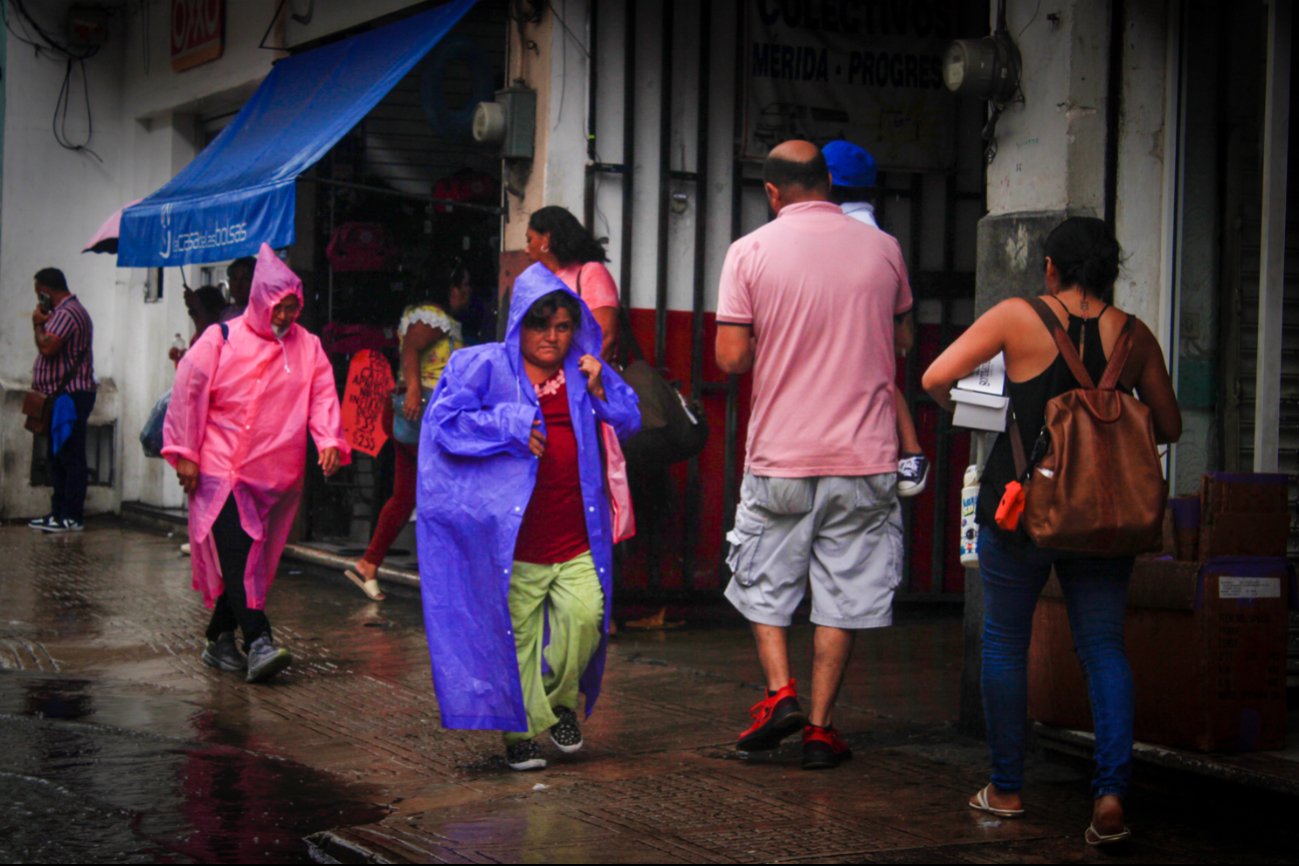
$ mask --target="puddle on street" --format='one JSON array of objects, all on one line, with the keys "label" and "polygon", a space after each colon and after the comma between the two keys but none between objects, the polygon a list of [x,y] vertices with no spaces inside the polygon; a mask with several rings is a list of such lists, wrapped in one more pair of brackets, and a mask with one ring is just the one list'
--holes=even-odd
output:
[{"label": "puddle on street", "polygon": [[261,751],[241,738],[238,724],[221,724],[221,711],[206,710],[167,695],[148,694],[107,683],[7,671],[0,674],[0,786],[5,802],[0,811],[0,862],[311,862],[306,835],[331,828],[378,821],[386,811],[367,800],[368,790]]}]

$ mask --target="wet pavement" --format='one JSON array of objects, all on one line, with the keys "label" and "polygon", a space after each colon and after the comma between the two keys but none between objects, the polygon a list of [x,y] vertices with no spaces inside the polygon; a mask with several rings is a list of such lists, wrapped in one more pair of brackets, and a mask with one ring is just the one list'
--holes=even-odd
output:
[{"label": "wet pavement", "polygon": [[[267,607],[279,641],[294,651],[295,665],[268,686],[250,686],[199,662],[206,616],[174,539],[101,518],[82,534],[50,537],[16,526],[1,527],[0,690],[0,860],[8,862],[291,862],[311,859],[384,862],[1086,862],[1111,858],[1085,847],[1088,767],[1081,761],[1037,754],[1030,763],[1025,820],[1003,821],[967,809],[964,800],[985,781],[983,746],[955,730],[960,669],[960,618],[951,612],[903,613],[897,627],[862,634],[835,720],[854,748],[854,760],[835,771],[802,772],[796,742],[767,757],[741,760],[729,746],[760,694],[759,673],[744,627],[717,626],[623,633],[615,640],[600,706],[584,728],[587,748],[537,774],[508,771],[497,734],[440,729],[416,596],[400,587],[382,604],[369,603],[341,576],[285,565]],[[1123,858],[1136,862],[1294,862],[1299,846],[1295,800],[1141,767],[1128,802],[1135,839]],[[794,630],[796,670],[806,671],[806,629]]]}]

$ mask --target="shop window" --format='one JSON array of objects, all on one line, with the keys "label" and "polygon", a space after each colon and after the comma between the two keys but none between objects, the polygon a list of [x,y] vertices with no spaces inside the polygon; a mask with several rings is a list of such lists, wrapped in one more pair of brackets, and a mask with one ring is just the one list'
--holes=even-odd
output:
[{"label": "shop window", "polygon": [[146,303],[155,303],[162,300],[164,291],[164,268],[158,268],[147,269],[144,290],[144,299]]},{"label": "shop window", "polygon": [[[87,432],[86,450],[89,486],[113,486],[115,473],[114,452],[115,424],[89,425]],[[48,438],[44,435],[36,435],[33,440],[30,480],[31,486],[51,486],[50,470],[48,460]]]}]

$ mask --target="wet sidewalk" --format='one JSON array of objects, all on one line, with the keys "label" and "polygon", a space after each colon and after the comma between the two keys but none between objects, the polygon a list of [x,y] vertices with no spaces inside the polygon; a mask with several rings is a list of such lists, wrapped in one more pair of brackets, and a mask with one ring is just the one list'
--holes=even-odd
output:
[{"label": "wet sidewalk", "polygon": [[[16,526],[1,527],[3,610],[0,621],[0,860],[34,862],[290,862],[316,857],[359,862],[1016,862],[1109,860],[1081,843],[1089,813],[1085,763],[1039,755],[1030,760],[1026,820],[1001,821],[965,808],[966,798],[986,780],[983,744],[954,730],[960,667],[960,618],[949,613],[908,614],[893,628],[862,634],[835,722],[848,735],[856,758],[837,770],[809,774],[799,769],[797,743],[761,759],[741,760],[730,747],[762,690],[746,629],[738,626],[623,633],[614,640],[602,703],[584,728],[587,748],[537,774],[507,770],[497,734],[440,729],[416,595],[397,588],[382,605],[368,602],[343,577],[285,564],[269,599],[276,638],[294,652],[295,665],[268,686],[250,686],[199,662],[206,616],[173,539],[102,519],[83,534],[50,537]],[[1133,862],[1292,862],[1299,847],[1295,800],[1140,767],[1129,801]],[[807,630],[794,630],[795,670],[806,672]]]}]

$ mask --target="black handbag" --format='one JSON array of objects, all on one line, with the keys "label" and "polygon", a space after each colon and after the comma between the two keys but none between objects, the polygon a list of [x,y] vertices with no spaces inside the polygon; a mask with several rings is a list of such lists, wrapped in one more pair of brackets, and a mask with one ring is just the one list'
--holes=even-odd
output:
[{"label": "black handbag", "polygon": [[626,310],[619,309],[618,353],[629,359],[620,372],[624,380],[637,394],[641,417],[641,431],[622,444],[629,463],[636,459],[669,464],[687,460],[699,454],[706,445],[709,431],[706,416],[698,399],[686,397],[656,369],[647,362],[632,332]]}]

